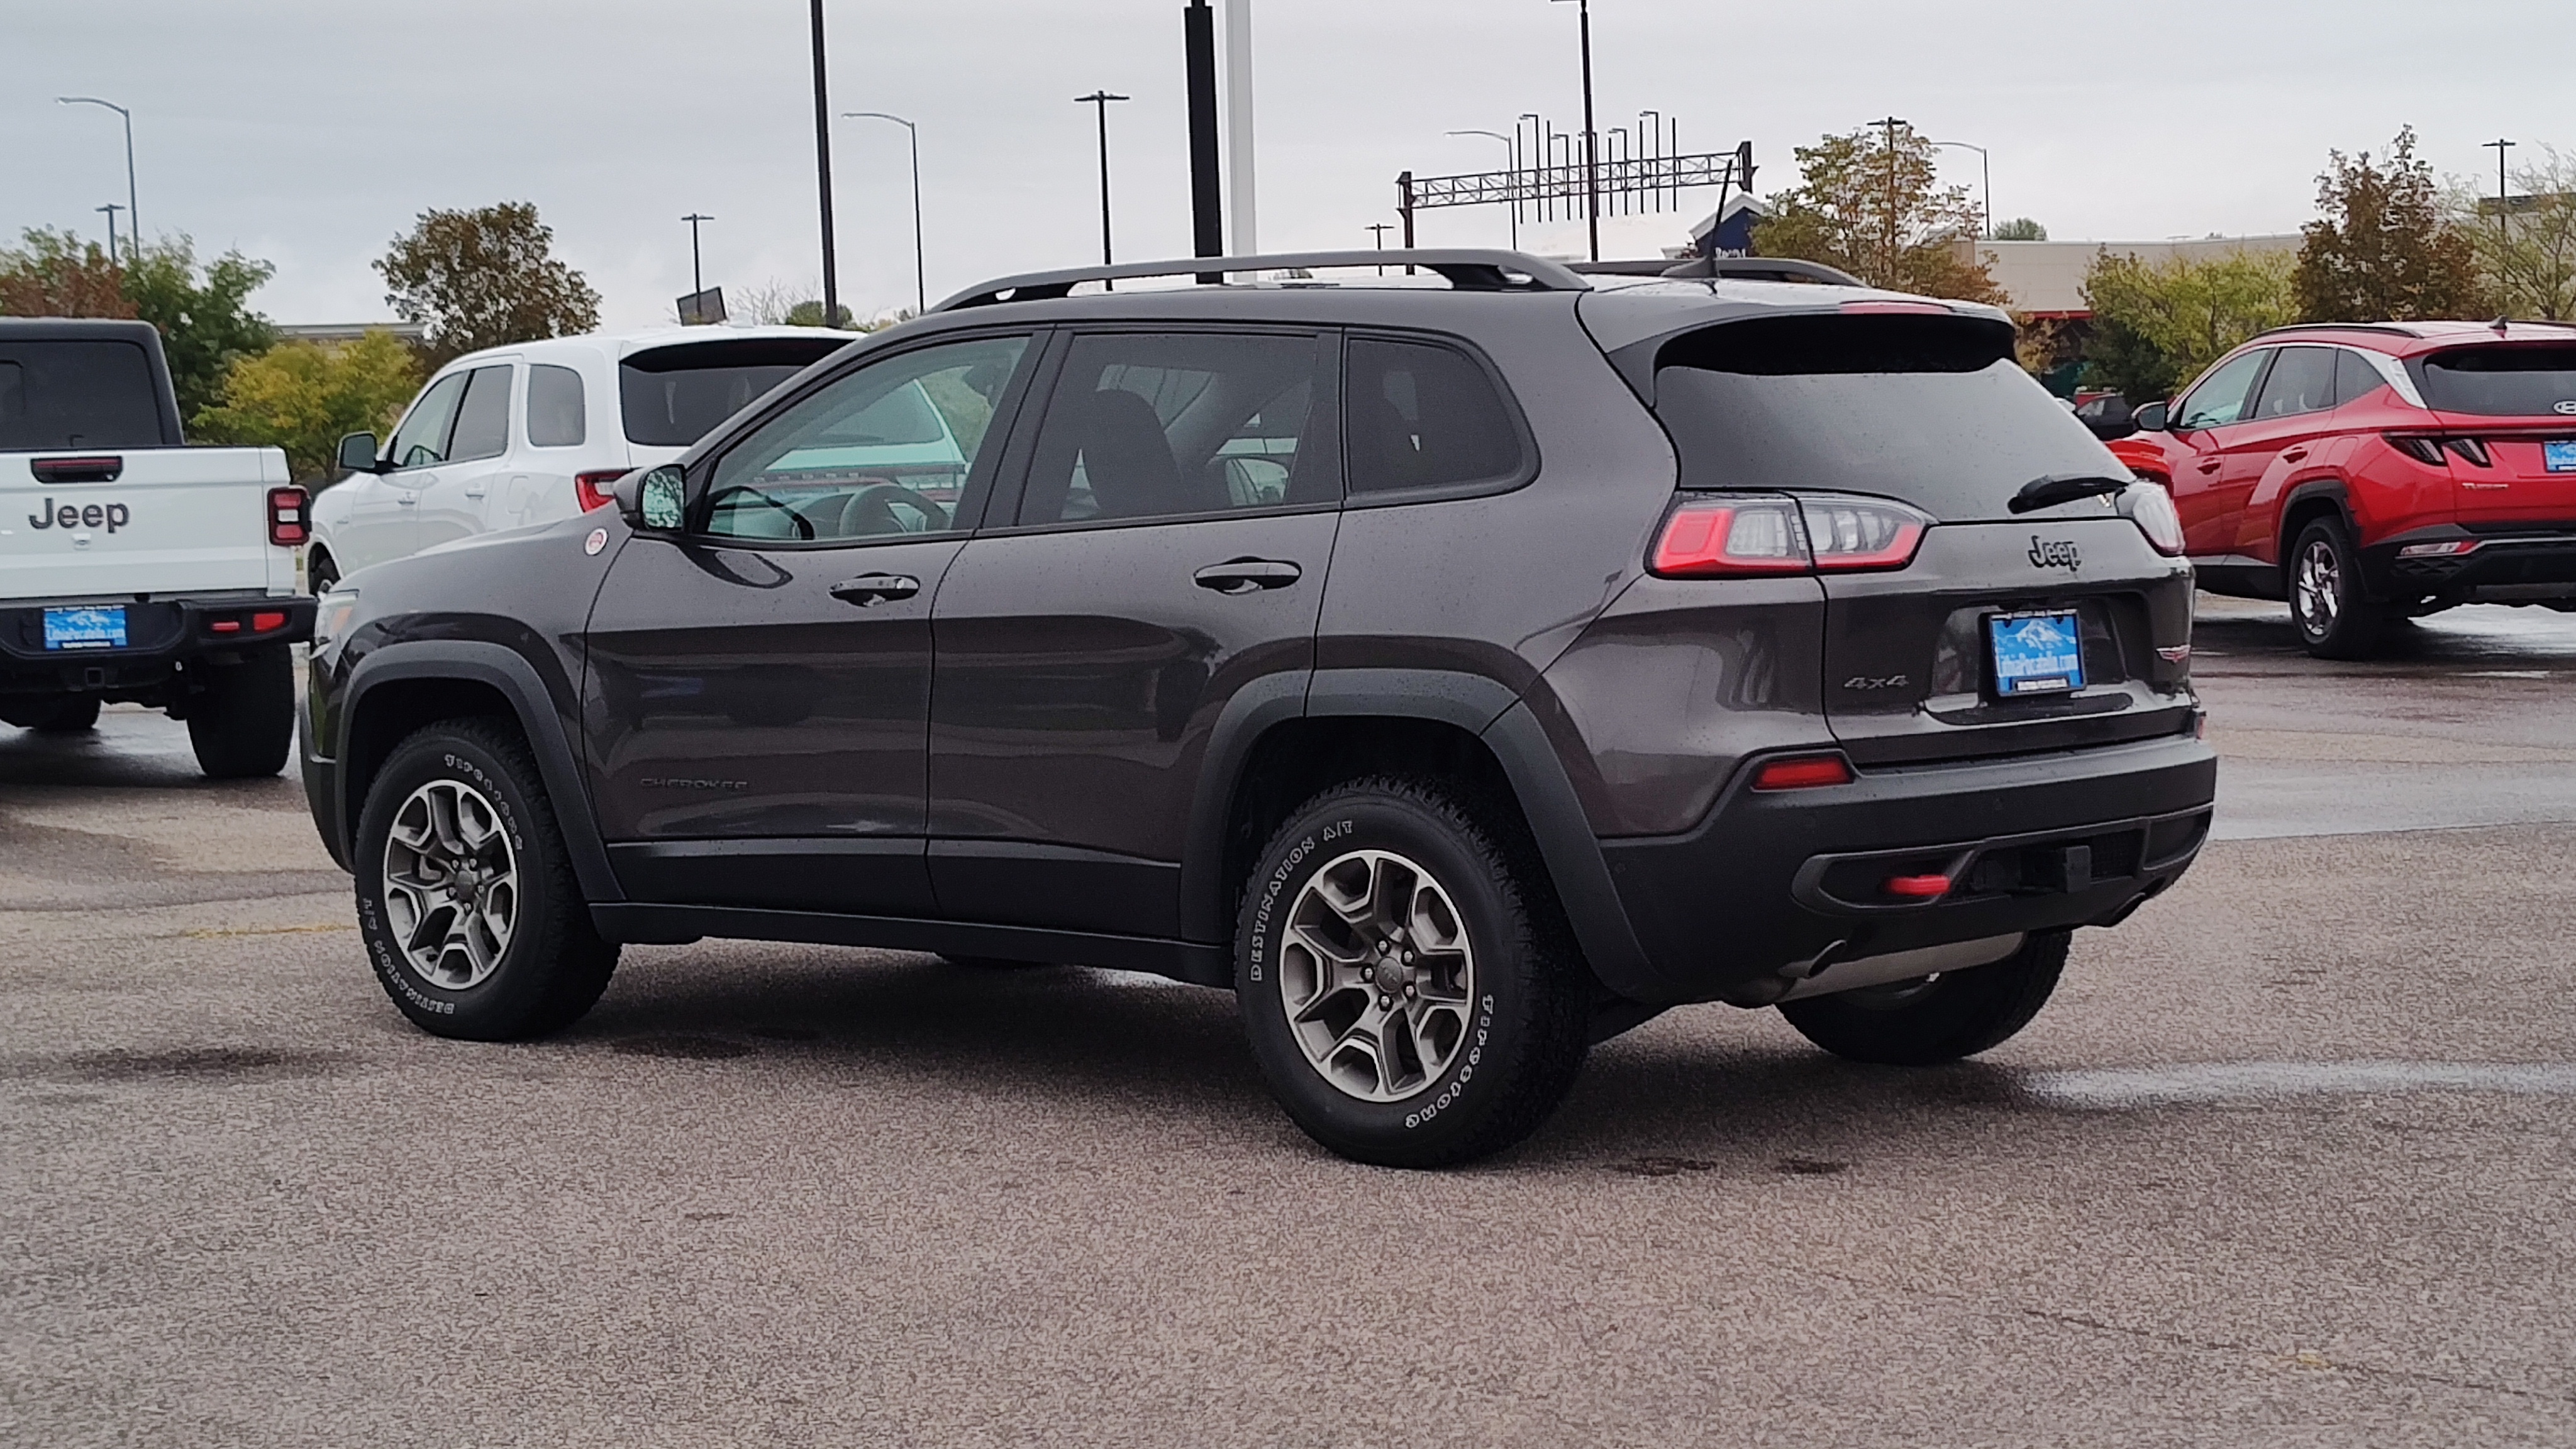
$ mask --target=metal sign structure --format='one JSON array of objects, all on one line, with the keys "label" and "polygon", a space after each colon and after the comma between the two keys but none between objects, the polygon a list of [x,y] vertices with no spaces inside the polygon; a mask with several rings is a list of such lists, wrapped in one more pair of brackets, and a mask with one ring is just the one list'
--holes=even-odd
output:
[{"label": "metal sign structure", "polygon": [[1561,205],[1569,217],[1678,207],[1681,190],[1718,187],[1720,209],[1732,191],[1750,192],[1756,167],[1749,140],[1730,152],[1677,155],[1604,157],[1587,166],[1583,161],[1518,167],[1497,171],[1423,177],[1408,171],[1397,177],[1398,205],[1406,247],[1415,245],[1415,213],[1426,209],[1504,204],[1535,209],[1542,219],[1553,219]]}]

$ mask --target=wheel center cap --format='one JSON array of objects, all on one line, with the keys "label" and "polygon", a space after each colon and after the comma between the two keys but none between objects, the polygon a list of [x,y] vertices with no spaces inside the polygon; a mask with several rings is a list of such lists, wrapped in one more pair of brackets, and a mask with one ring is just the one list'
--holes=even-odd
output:
[{"label": "wheel center cap", "polygon": [[1380,960],[1374,969],[1374,978],[1379,991],[1390,995],[1399,993],[1408,984],[1410,973],[1397,959],[1387,958]]}]

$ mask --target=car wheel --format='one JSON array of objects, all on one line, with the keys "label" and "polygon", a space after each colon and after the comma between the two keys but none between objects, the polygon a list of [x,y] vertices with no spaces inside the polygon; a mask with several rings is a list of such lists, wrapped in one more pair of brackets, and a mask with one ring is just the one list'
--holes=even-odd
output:
[{"label": "car wheel", "polygon": [[439,1036],[495,1042],[541,1036],[573,1023],[593,1005],[611,980],[619,948],[597,935],[532,755],[508,730],[483,721],[464,721],[428,726],[400,744],[369,786],[356,837],[353,863],[359,925],[376,977],[396,1006],[417,1026]]},{"label": "car wheel", "polygon": [[2289,584],[2292,615],[2303,645],[2315,657],[2330,659],[2366,659],[2377,645],[2387,615],[2367,598],[2351,536],[2339,517],[2327,516],[2312,520],[2300,531],[2292,549]]},{"label": "car wheel", "polygon": [[246,650],[238,663],[193,669],[201,686],[187,702],[186,721],[194,753],[204,774],[213,779],[251,778],[277,775],[288,761],[294,729],[293,664],[285,645]]},{"label": "car wheel", "polygon": [[1846,1059],[1866,1063],[1921,1066],[1947,1063],[1988,1050],[2023,1030],[2047,1002],[2061,976],[2069,948],[2069,932],[2035,933],[2016,954],[1988,966],[1783,1003],[1777,1008],[1789,1024],[1817,1046]]},{"label": "car wheel", "polygon": [[310,557],[308,568],[308,591],[317,597],[327,592],[339,582],[341,576],[338,567],[330,554],[317,550]]},{"label": "car wheel", "polygon": [[1344,1156],[1380,1165],[1422,1168],[1462,1162],[1500,1150],[1531,1133],[1554,1110],[1579,1070],[1588,1046],[1590,977],[1524,832],[1507,811],[1444,783],[1378,777],[1337,787],[1299,806],[1259,855],[1239,912],[1236,971],[1239,1002],[1256,1059],[1287,1115],[1319,1143]]},{"label": "car wheel", "polygon": [[100,698],[90,695],[59,695],[10,706],[6,716],[7,720],[41,734],[69,734],[85,732],[94,728],[101,711]]}]

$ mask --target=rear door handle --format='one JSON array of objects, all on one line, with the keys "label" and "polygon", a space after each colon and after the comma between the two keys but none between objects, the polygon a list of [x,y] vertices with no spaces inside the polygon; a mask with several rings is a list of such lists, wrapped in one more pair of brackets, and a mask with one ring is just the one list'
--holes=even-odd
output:
[{"label": "rear door handle", "polygon": [[2296,463],[2305,459],[2308,455],[2308,451],[2304,446],[2285,451],[2281,456],[2283,461],[2290,463]]},{"label": "rear door handle", "polygon": [[2210,460],[2197,463],[2198,471],[2205,474],[2218,472],[2223,465],[2222,460]]},{"label": "rear door handle", "polygon": [[1193,577],[1198,586],[1229,595],[1241,595],[1259,591],[1284,588],[1294,584],[1302,577],[1302,569],[1293,562],[1246,557],[1199,569]]},{"label": "rear door handle", "polygon": [[859,607],[869,607],[883,602],[904,600],[916,596],[920,590],[919,581],[913,577],[878,573],[863,575],[833,586],[828,592],[833,598]]}]

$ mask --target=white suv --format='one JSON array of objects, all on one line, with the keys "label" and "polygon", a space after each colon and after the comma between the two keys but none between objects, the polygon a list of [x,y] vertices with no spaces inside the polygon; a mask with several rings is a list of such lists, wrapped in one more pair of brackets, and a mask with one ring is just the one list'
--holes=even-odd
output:
[{"label": "white suv", "polygon": [[668,329],[642,334],[557,338],[480,351],[455,359],[431,378],[385,445],[363,432],[342,440],[339,463],[353,473],[314,499],[308,577],[316,594],[359,569],[470,535],[552,522],[609,503],[609,484],[628,471],[673,460],[716,425],[800,370],[857,339],[858,334],[814,327]]}]

